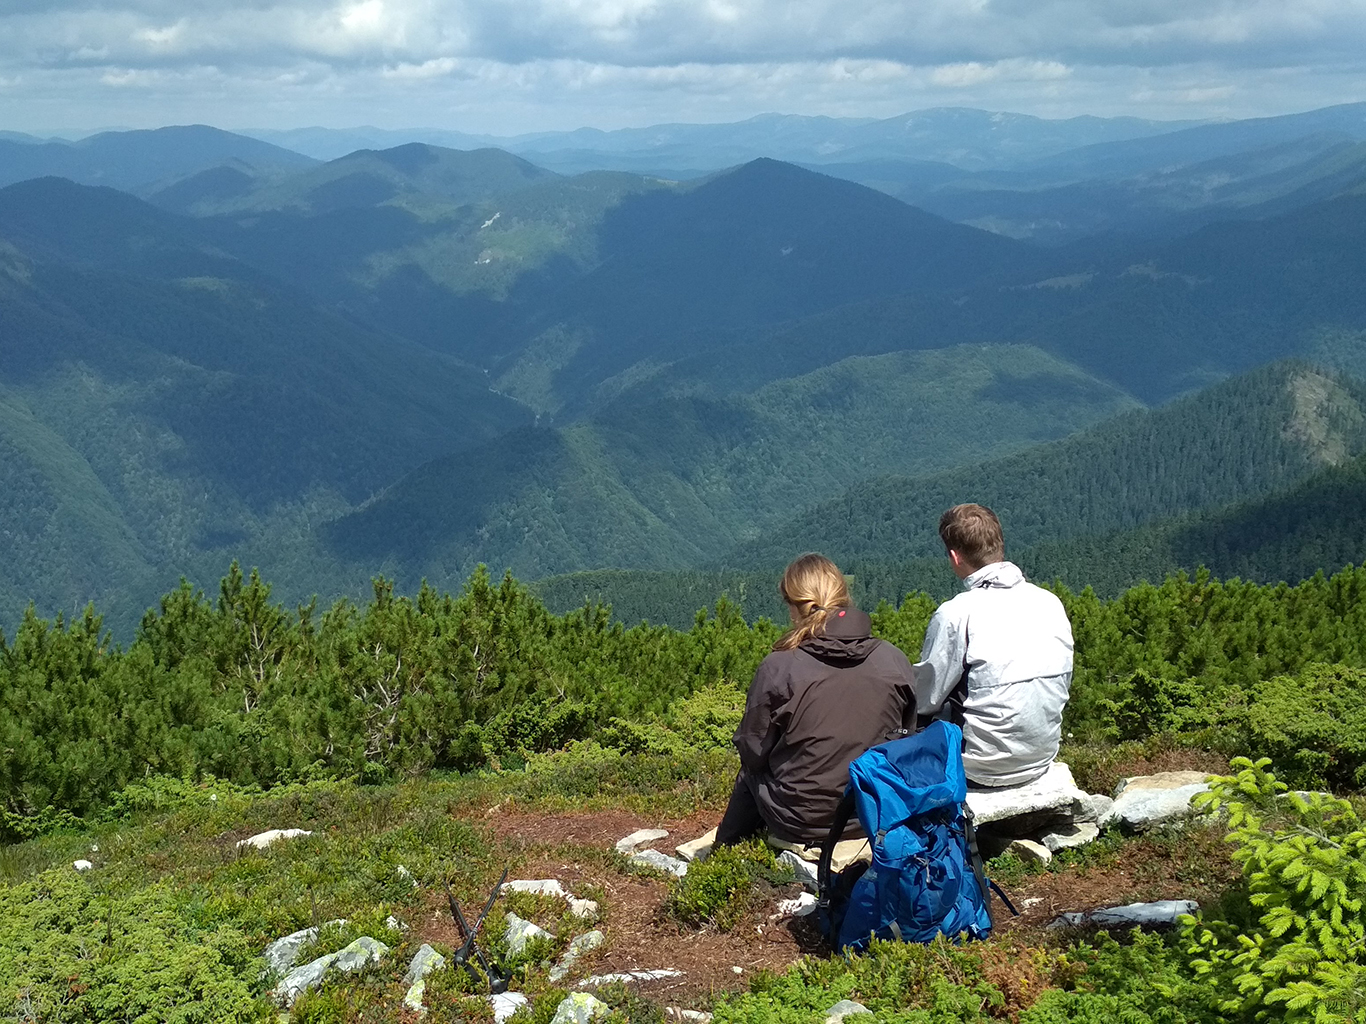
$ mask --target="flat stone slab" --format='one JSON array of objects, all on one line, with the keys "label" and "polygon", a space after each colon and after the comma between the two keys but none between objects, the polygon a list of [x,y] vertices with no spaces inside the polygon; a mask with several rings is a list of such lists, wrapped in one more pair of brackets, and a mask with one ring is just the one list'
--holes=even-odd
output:
[{"label": "flat stone slab", "polygon": [[966,801],[973,814],[975,825],[980,825],[1045,811],[1070,811],[1075,803],[1087,799],[1088,795],[1076,787],[1069,765],[1055,760],[1042,777],[1020,786],[995,788],[969,788]]},{"label": "flat stone slab", "polygon": [[1199,908],[1198,902],[1186,900],[1168,900],[1148,903],[1140,903],[1081,912],[1063,913],[1048,924],[1048,929],[1087,927],[1125,928],[1142,927],[1168,927],[1176,925],[1179,915],[1194,914]]},{"label": "flat stone slab", "polygon": [[642,829],[634,832],[616,842],[615,847],[617,852],[627,856],[636,853],[639,849],[652,843],[668,837],[669,831],[661,829]]},{"label": "flat stone slab", "polygon": [[278,841],[312,835],[312,831],[295,828],[289,829],[276,829],[267,831],[237,842],[237,849],[248,848],[263,850]]},{"label": "flat stone slab", "polygon": [[1127,830],[1138,831],[1166,822],[1185,818],[1195,814],[1189,803],[1195,795],[1209,790],[1208,773],[1181,771],[1129,778],[1122,781],[1117,789],[1113,806],[1099,822],[1101,826],[1116,824]]},{"label": "flat stone slab", "polygon": [[597,987],[607,984],[620,984],[645,983],[670,979],[684,976],[684,971],[673,969],[654,969],[612,973],[592,976],[579,983],[581,987]]},{"label": "flat stone slab", "polygon": [[1067,849],[1077,848],[1093,841],[1099,836],[1099,826],[1093,822],[1084,821],[1052,827],[1040,837],[1040,842],[1050,853],[1055,854]]},{"label": "flat stone slab", "polygon": [[688,866],[686,862],[654,850],[645,850],[631,855],[628,861],[633,865],[663,872],[679,877],[687,875]]}]

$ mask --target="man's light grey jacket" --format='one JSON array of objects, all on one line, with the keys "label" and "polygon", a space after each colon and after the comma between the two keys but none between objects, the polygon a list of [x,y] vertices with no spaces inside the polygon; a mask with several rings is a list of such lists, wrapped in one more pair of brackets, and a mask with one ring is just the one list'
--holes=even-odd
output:
[{"label": "man's light grey jacket", "polygon": [[982,786],[1020,785],[1043,775],[1058,752],[1063,710],[1068,698],[1073,668],[1073,636],[1064,608],[1055,595],[1026,581],[1018,566],[1003,560],[983,567],[964,579],[965,592],[944,603],[935,613],[927,630],[920,661],[914,667],[917,710],[921,715],[938,715],[966,671],[967,692],[963,707],[964,765],[968,779]]}]

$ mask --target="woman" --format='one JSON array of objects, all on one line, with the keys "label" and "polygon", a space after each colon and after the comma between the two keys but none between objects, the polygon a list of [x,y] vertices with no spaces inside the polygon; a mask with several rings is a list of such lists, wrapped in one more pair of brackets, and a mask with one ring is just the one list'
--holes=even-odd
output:
[{"label": "woman", "polygon": [[[714,842],[719,845],[733,844],[767,827],[771,837],[788,844],[817,845],[826,838],[838,803],[848,783],[848,763],[866,750],[914,726],[913,672],[906,655],[892,644],[871,637],[869,616],[852,607],[845,578],[832,561],[818,554],[806,554],[787,567],[778,590],[788,606],[792,626],[758,668],[748,694],[746,712],[733,739],[743,765]],[[855,818],[847,835],[861,835]]]}]

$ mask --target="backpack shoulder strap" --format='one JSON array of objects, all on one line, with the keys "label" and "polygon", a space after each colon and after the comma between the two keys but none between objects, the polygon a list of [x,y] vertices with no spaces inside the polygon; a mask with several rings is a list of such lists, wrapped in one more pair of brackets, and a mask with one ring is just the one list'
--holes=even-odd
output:
[{"label": "backpack shoulder strap", "polygon": [[833,858],[836,846],[842,838],[846,827],[853,816],[855,808],[854,789],[852,785],[847,788],[836,809],[830,830],[823,844],[817,872],[817,882],[821,902],[827,900],[833,876],[832,869]]}]

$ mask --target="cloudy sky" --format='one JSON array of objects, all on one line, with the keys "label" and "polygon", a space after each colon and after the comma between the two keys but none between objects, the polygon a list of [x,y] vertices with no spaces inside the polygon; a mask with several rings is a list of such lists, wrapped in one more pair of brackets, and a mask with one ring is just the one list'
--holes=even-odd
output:
[{"label": "cloudy sky", "polygon": [[0,0],[0,129],[35,131],[203,122],[230,128],[376,125],[390,128],[425,126],[504,134],[585,126],[613,128],[673,121],[734,121],[766,111],[845,116],[886,116],[931,106],[971,106],[1052,116],[1132,114],[1157,118],[1238,117],[1280,113],[1366,99],[1366,0],[340,0]]}]

